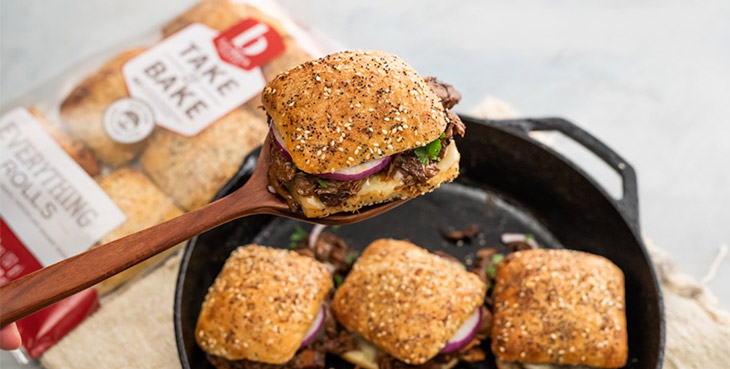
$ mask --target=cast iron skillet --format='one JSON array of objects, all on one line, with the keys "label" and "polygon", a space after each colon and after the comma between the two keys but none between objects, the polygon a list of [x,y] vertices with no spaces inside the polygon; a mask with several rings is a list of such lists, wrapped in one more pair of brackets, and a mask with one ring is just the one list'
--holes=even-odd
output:
[{"label": "cast iron skillet", "polygon": [[[456,140],[461,154],[461,174],[455,183],[446,185],[430,194],[412,200],[390,212],[357,224],[344,226],[334,231],[352,247],[360,251],[374,239],[386,237],[406,239],[431,250],[442,250],[463,260],[471,258],[479,247],[498,245],[500,234],[507,232],[532,233],[543,247],[575,249],[606,256],[625,272],[629,347],[628,368],[653,369],[661,367],[664,341],[664,317],[660,292],[653,269],[639,235],[637,185],[634,171],[630,165],[609,148],[586,132],[569,122],[558,118],[488,121],[461,116],[467,127],[466,138]],[[286,219],[262,215],[236,220],[191,239],[185,250],[177,282],[174,311],[177,346],[183,368],[212,368],[194,341],[194,328],[204,296],[231,251],[238,246],[253,243],[287,248],[290,235],[298,224],[309,230],[309,225]],[[559,131],[583,145],[602,159],[623,177],[623,198],[616,201],[579,168],[555,152],[529,137],[528,132],[538,130]],[[438,231],[453,228],[460,228],[477,223],[482,233],[479,238],[461,247],[443,241]],[[242,185],[253,171],[257,156],[255,151],[244,162],[237,175],[218,193],[220,198]],[[459,365],[476,369],[495,368],[492,356],[483,362]],[[349,368],[353,367],[338,358],[328,357],[327,368]]]}]

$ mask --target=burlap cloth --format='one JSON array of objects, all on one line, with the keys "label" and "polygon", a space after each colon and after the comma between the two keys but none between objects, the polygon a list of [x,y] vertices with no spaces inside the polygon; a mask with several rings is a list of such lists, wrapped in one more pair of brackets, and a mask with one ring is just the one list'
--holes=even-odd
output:
[{"label": "burlap cloth", "polygon": [[[103,302],[102,308],[42,356],[41,363],[49,369],[76,368],[83,369],[180,368],[173,328],[173,298],[180,257],[179,252],[165,261],[162,265],[128,284]],[[730,315],[718,309],[716,301],[711,292],[704,286],[711,276],[699,283],[678,271],[674,263],[648,239],[645,240],[661,282],[665,307],[667,331],[664,369],[717,369],[730,367]],[[477,116],[492,118],[510,118],[516,115],[513,109],[497,99],[487,98],[471,113]]]}]

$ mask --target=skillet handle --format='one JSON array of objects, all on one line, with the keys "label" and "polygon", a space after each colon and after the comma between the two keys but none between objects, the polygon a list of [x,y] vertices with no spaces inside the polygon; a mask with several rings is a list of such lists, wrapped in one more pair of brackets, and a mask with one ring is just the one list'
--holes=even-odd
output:
[{"label": "skillet handle", "polygon": [[527,134],[531,131],[558,131],[577,142],[600,158],[621,176],[623,192],[621,199],[614,199],[618,208],[629,221],[638,234],[640,230],[638,200],[638,187],[636,174],[632,166],[618,154],[599,140],[576,125],[562,118],[539,118],[535,119],[524,119],[500,121],[500,125],[503,124]]}]

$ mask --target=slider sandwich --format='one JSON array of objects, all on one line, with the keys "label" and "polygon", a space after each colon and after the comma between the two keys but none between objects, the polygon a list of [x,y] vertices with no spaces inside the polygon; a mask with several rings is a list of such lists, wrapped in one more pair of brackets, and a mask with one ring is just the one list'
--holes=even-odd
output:
[{"label": "slider sandwich", "polygon": [[[355,264],[342,285],[337,290],[333,299],[333,312],[337,321],[358,337],[356,348],[340,355],[346,360],[365,369],[380,369],[401,367],[405,365],[422,365],[429,368],[451,368],[462,358],[455,353],[463,353],[472,348],[477,348],[479,341],[475,336],[481,327],[482,307],[487,287],[475,274],[467,272],[461,264],[438,256],[408,242],[381,238],[368,246]],[[476,361],[485,359],[482,355]]]},{"label": "slider sandwich", "polygon": [[219,369],[238,368],[274,368],[278,366],[289,368],[320,368],[324,366],[325,353],[312,348],[327,318],[325,298],[332,287],[332,278],[326,267],[312,258],[290,251],[253,245],[238,248],[232,253],[206,295],[197,323],[195,337],[198,344],[207,354],[209,361]]},{"label": "slider sandwich", "polygon": [[382,51],[346,51],[307,62],[279,75],[271,81],[263,91],[262,100],[270,121],[272,141],[269,177],[270,189],[284,198],[293,211],[301,210],[307,217],[322,217],[334,213],[355,211],[365,206],[400,199],[411,198],[435,189],[442,183],[452,181],[459,173],[459,154],[452,137],[464,134],[464,125],[451,109],[460,99],[460,94],[450,86],[432,78],[423,78],[399,57]]},{"label": "slider sandwich", "polygon": [[497,359],[497,366],[501,369],[554,369],[618,368],[626,365],[628,353],[623,274],[619,268],[604,257],[571,250],[549,250],[540,249],[515,252],[509,255],[501,262],[497,271],[494,293],[494,321],[492,331],[492,349]]}]

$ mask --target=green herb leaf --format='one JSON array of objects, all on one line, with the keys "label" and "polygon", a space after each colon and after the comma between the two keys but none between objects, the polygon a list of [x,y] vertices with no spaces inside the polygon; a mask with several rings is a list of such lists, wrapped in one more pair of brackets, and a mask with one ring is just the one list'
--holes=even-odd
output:
[{"label": "green herb leaf", "polygon": [[436,139],[427,145],[428,154],[430,159],[434,160],[437,159],[442,147],[440,139]]},{"label": "green herb leaf", "polygon": [[531,240],[535,238],[534,235],[530,234],[525,234],[525,241],[527,241]]},{"label": "green herb leaf", "polygon": [[345,258],[346,263],[349,265],[353,264],[353,263],[356,259],[358,255],[356,252],[348,252]]},{"label": "green herb leaf", "polygon": [[424,165],[428,165],[429,160],[437,160],[442,148],[441,138],[444,138],[443,132],[440,137],[425,146],[414,149],[414,153],[415,153],[419,161]]},{"label": "green herb leaf", "polygon": [[305,239],[308,235],[306,231],[299,225],[297,225],[293,233],[290,235],[289,240],[290,241],[289,246],[290,249],[295,249],[297,245],[298,242]]},{"label": "green herb leaf", "polygon": [[500,263],[504,258],[504,256],[505,255],[498,253],[494,255],[493,254],[492,261],[495,265],[496,264]]},{"label": "green herb leaf", "polygon": [[290,235],[290,241],[300,241],[306,238],[307,236],[307,231],[306,231],[299,225],[298,224],[295,228],[294,232]]},{"label": "green herb leaf", "polygon": [[341,225],[333,225],[335,226],[331,226],[330,229],[333,231],[337,231],[340,227],[341,229]]},{"label": "green herb leaf", "polygon": [[495,278],[496,272],[496,268],[494,265],[490,265],[486,267],[486,274],[491,278]]},{"label": "green herb leaf", "polygon": [[414,148],[414,152],[419,161],[424,165],[428,165],[429,158],[428,151],[426,147],[419,147],[415,149]]},{"label": "green herb leaf", "polygon": [[328,186],[326,182],[320,178],[317,178],[317,182],[319,186],[326,189]]},{"label": "green herb leaf", "polygon": [[337,288],[341,286],[343,282],[343,278],[341,275],[337,274],[336,273],[333,277],[335,288]]}]

